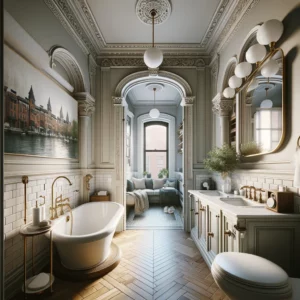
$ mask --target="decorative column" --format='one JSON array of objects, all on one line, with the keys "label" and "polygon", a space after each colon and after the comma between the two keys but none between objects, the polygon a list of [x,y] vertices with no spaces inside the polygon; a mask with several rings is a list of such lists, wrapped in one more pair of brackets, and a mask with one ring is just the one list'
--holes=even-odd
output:
[{"label": "decorative column", "polygon": [[[184,211],[189,212],[191,208],[191,204],[189,200],[188,194],[188,190],[192,190],[193,188],[193,146],[193,104],[196,96],[190,96],[188,97],[183,97],[181,102],[181,106],[183,106],[183,132],[184,132],[183,136],[184,140],[183,144],[184,168],[184,185],[183,183],[184,189]],[[184,230],[188,232],[191,230],[190,225],[191,224],[190,217],[190,213],[185,213],[186,218],[184,220]]]},{"label": "decorative column", "polygon": [[89,143],[91,140],[89,142],[89,126],[91,117],[95,110],[95,99],[88,93],[77,93],[73,96],[78,102],[79,125],[79,139],[80,143],[79,156],[80,166],[83,170],[88,168],[88,158],[90,154],[88,153]]},{"label": "decorative column", "polygon": [[[121,204],[126,203],[126,199],[124,199],[126,196],[126,176],[124,168],[125,166],[125,160],[124,162],[125,156],[124,150],[125,138],[125,130],[124,128],[125,124],[124,107],[127,103],[123,97],[117,97],[113,96],[112,98],[114,107],[115,125],[116,130],[115,131],[116,135],[115,136],[115,198],[117,202]],[[122,222],[121,226],[116,229],[118,230],[125,230],[126,226],[126,211],[123,216]],[[126,204],[125,207],[126,210]]]},{"label": "decorative column", "polygon": [[212,99],[213,105],[213,112],[218,115],[220,119],[221,139],[221,145],[226,144],[224,143],[229,144],[229,117],[233,107],[233,100],[231,99],[222,99],[220,94],[219,92],[213,100]]}]

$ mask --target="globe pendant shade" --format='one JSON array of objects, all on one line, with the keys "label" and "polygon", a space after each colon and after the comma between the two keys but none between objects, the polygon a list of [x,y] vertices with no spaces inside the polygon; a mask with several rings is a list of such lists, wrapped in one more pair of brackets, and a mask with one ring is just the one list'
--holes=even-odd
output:
[{"label": "globe pendant shade", "polygon": [[256,45],[251,46],[246,53],[246,58],[247,62],[251,63],[251,64],[262,61],[264,58],[266,54],[266,50],[265,46],[258,44],[254,44]]},{"label": "globe pendant shade", "polygon": [[252,68],[251,64],[247,62],[242,62],[238,64],[235,69],[235,75],[240,78],[242,78],[246,77],[251,74]]},{"label": "globe pendant shade", "polygon": [[242,79],[237,77],[238,76],[232,75],[234,76],[230,77],[228,83],[230,88],[234,89],[240,87],[242,84]]},{"label": "globe pendant shade", "polygon": [[257,78],[256,78],[254,79],[253,79],[247,89],[247,92],[249,92],[257,88],[259,84],[259,82]]},{"label": "globe pendant shade", "polygon": [[158,109],[154,108],[150,110],[149,115],[151,118],[155,119],[159,117],[160,113]]},{"label": "globe pendant shade", "polygon": [[226,98],[233,98],[235,94],[235,90],[229,87],[228,87],[226,88],[225,88],[223,92],[223,96]]},{"label": "globe pendant shade", "polygon": [[161,50],[155,47],[151,47],[146,50],[144,54],[144,61],[146,65],[150,68],[158,68],[161,64],[163,60],[163,54]]},{"label": "globe pendant shade", "polygon": [[259,29],[258,29],[256,37],[259,44],[264,45],[268,45],[273,42],[277,42],[283,33],[284,27],[281,21],[274,19],[266,21]]},{"label": "globe pendant shade", "polygon": [[271,77],[275,75],[279,70],[279,66],[276,60],[270,59],[263,67],[261,70],[261,72],[262,76],[267,77]]},{"label": "globe pendant shade", "polygon": [[262,101],[260,105],[260,108],[264,108],[266,109],[271,108],[273,107],[273,103],[272,100],[268,99],[266,99]]}]

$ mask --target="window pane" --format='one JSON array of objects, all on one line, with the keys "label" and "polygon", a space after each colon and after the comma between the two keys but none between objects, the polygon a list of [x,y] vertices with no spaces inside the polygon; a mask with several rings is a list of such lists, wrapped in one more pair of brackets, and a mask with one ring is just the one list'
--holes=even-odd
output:
[{"label": "window pane", "polygon": [[146,144],[146,150],[167,150],[167,127],[162,125],[151,125],[145,127]]},{"label": "window pane", "polygon": [[146,171],[151,174],[152,178],[158,178],[158,175],[161,169],[166,168],[167,168],[167,152],[146,152],[145,158],[146,162]]}]

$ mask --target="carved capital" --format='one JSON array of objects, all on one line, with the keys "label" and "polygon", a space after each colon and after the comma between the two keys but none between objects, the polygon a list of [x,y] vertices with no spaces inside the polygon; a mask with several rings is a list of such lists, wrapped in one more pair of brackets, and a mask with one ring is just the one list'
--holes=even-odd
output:
[{"label": "carved capital", "polygon": [[74,98],[77,100],[78,104],[78,115],[81,116],[87,116],[89,117],[94,113],[95,109],[95,100],[89,93],[85,93],[85,92],[83,93],[78,93],[74,94]]},{"label": "carved capital", "polygon": [[212,101],[213,106],[212,111],[216,114],[220,116],[229,116],[229,115],[233,108],[233,100],[231,99],[225,99],[221,98],[221,94],[219,92],[214,98]]},{"label": "carved capital", "polygon": [[114,106],[125,106],[124,103],[125,105],[125,101],[123,97],[116,97],[114,96],[112,97]]},{"label": "carved capital", "polygon": [[188,97],[183,97],[181,102],[181,106],[193,106],[194,100],[195,100],[195,96],[192,96]]}]

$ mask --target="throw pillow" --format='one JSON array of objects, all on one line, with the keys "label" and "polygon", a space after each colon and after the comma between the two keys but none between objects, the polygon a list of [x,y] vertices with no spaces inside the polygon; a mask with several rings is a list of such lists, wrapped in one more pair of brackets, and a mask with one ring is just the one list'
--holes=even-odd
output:
[{"label": "throw pillow", "polygon": [[159,189],[163,188],[165,183],[165,179],[153,179],[153,189]]},{"label": "throw pillow", "polygon": [[132,180],[134,184],[135,189],[146,189],[145,180],[144,178],[140,179],[134,178],[132,178]]},{"label": "throw pillow", "polygon": [[174,181],[172,182],[167,180],[166,184],[163,186],[168,187],[176,188],[176,182]]},{"label": "throw pillow", "polygon": [[127,192],[132,192],[134,189],[134,185],[132,181],[131,180],[127,180]]},{"label": "throw pillow", "polygon": [[147,189],[153,189],[153,180],[151,179],[145,179],[146,190]]}]

